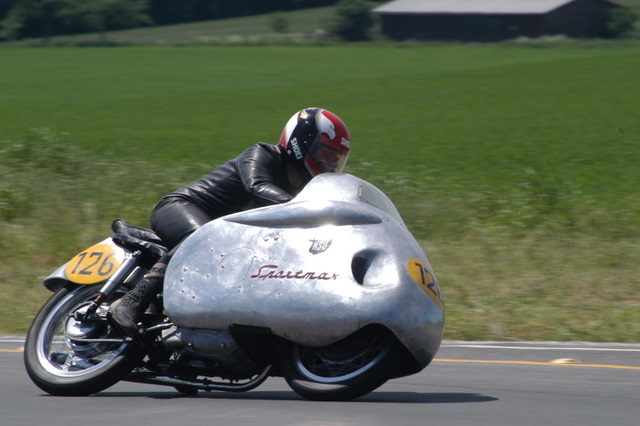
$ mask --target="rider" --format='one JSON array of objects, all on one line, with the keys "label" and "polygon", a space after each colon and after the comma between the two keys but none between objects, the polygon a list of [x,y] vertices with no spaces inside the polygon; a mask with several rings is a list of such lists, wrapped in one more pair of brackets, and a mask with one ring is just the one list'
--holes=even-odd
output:
[{"label": "rider", "polygon": [[[294,114],[285,125],[278,144],[256,143],[237,157],[220,166],[204,177],[162,198],[151,214],[151,228],[161,237],[169,250],[173,250],[188,236],[207,222],[225,215],[258,207],[288,202],[316,175],[327,172],[342,172],[350,151],[350,136],[347,128],[341,119],[330,111],[319,108],[306,108]],[[138,332],[137,324],[143,313],[162,289],[164,274],[169,255],[159,260],[139,284],[111,306],[110,315],[120,329],[133,338]]]}]

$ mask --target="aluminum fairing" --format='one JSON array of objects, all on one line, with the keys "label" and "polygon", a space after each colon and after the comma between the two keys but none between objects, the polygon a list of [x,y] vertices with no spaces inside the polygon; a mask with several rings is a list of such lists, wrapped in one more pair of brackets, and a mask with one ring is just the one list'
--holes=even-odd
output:
[{"label": "aluminum fairing", "polygon": [[[365,325],[375,323],[388,327],[409,350],[423,369],[431,360],[441,344],[444,326],[444,313],[437,282],[425,255],[386,196],[371,184],[347,174],[323,174],[311,181],[299,195],[289,203],[247,211],[215,220],[200,228],[181,245],[168,266],[164,291],[165,310],[177,326],[211,329],[227,329],[231,323],[267,327],[275,334],[304,345],[323,346],[344,338]],[[422,265],[433,282],[422,283],[410,269]]]}]

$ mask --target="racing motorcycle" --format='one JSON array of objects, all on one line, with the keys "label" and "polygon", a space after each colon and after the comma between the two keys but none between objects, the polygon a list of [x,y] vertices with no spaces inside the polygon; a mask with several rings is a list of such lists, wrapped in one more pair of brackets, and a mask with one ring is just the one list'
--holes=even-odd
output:
[{"label": "racing motorcycle", "polygon": [[185,394],[196,395],[199,390],[236,392],[252,390],[272,376],[281,376],[296,393],[309,400],[350,400],[371,392],[390,379],[418,373],[430,363],[439,348],[444,332],[444,305],[439,286],[430,263],[387,196],[375,186],[351,175],[334,173],[317,175],[294,200],[284,204],[254,209],[216,219],[198,229],[179,246],[168,263],[163,290],[141,319],[139,337],[129,338],[109,321],[108,306],[129,291],[167,250],[154,232],[115,220],[112,236],[78,254],[44,280],[45,287],[55,293],[36,315],[27,336],[24,354],[26,369],[34,383],[49,394],[79,396],[97,393],[121,381],[168,385]]}]

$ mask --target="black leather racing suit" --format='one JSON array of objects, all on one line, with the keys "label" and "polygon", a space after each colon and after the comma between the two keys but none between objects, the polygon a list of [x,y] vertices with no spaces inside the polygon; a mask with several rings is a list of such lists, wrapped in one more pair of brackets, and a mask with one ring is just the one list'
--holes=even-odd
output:
[{"label": "black leather racing suit", "polygon": [[249,148],[243,153],[214,170],[206,176],[181,188],[163,197],[153,211],[151,217],[151,228],[160,236],[170,249],[174,247],[199,227],[216,218],[229,214],[254,208],[290,201],[296,191],[291,187],[287,174],[287,164],[286,155],[280,146],[263,143],[257,143]]}]

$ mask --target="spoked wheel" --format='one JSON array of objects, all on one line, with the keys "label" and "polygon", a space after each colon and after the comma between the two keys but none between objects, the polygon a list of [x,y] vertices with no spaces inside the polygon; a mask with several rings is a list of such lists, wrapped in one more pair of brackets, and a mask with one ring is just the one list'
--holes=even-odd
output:
[{"label": "spoked wheel", "polygon": [[144,357],[144,353],[139,345],[126,339],[108,324],[106,317],[109,301],[101,306],[93,317],[82,321],[75,314],[86,309],[98,293],[100,286],[83,286],[67,285],[54,294],[38,313],[32,324],[26,339],[24,357],[26,369],[33,382],[43,390],[53,395],[76,396],[88,395],[104,390],[124,378]]},{"label": "spoked wheel", "polygon": [[290,387],[298,394],[310,400],[350,400],[369,393],[383,384],[390,378],[401,355],[396,338],[387,329],[372,326],[363,328],[354,334],[331,345],[322,347],[309,347],[293,343],[285,351],[281,361],[281,370]]}]

